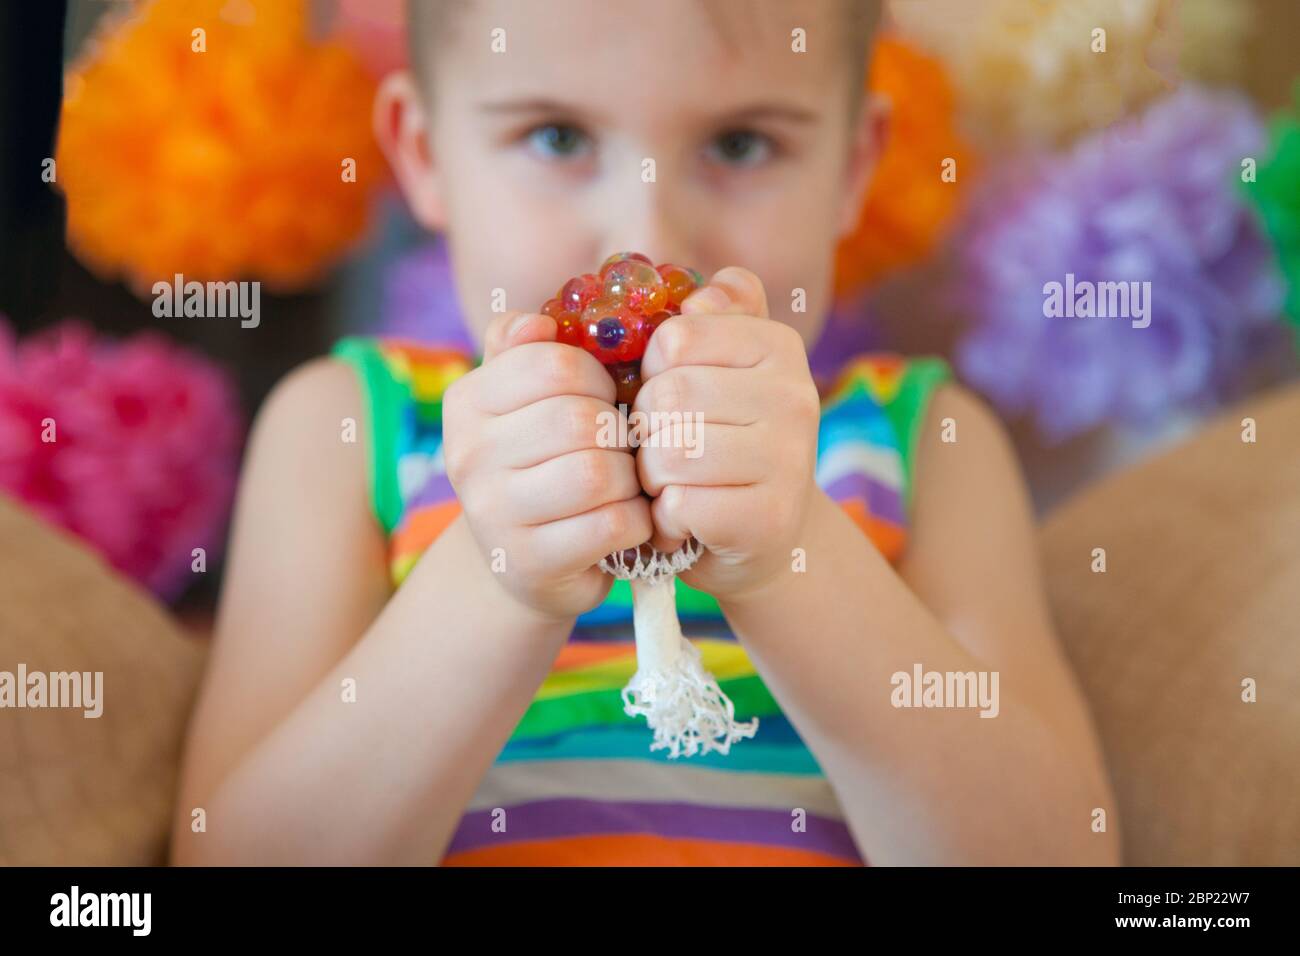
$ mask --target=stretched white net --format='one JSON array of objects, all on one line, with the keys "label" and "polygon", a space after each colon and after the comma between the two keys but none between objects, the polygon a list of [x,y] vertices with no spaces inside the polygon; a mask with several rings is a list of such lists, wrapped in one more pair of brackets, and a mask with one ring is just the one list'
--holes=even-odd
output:
[{"label": "stretched white net", "polygon": [[665,555],[647,545],[608,555],[599,562],[599,567],[617,578],[625,580],[642,580],[656,585],[692,567],[704,551],[702,546],[692,537],[670,555]]},{"label": "stretched white net", "polygon": [[704,668],[699,650],[683,636],[676,612],[675,575],[692,567],[704,551],[700,544],[690,537],[683,546],[669,556],[644,545],[637,549],[609,555],[599,563],[601,569],[632,584],[638,669],[621,694],[628,716],[645,716],[654,737],[650,750],[668,749],[670,758],[715,752],[727,754],[733,742],[755,736],[758,718],[742,723],[736,722],[733,703],[720,688],[715,678]]}]

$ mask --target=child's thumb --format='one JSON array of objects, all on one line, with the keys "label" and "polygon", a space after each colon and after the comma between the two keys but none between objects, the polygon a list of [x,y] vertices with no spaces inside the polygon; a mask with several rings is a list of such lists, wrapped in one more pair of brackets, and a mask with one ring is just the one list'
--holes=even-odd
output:
[{"label": "child's thumb", "polygon": [[557,326],[554,318],[538,313],[527,313],[514,311],[504,313],[493,318],[485,331],[483,361],[485,363],[510,348],[535,341],[555,341],[557,334]]},{"label": "child's thumb", "polygon": [[738,314],[768,318],[769,314],[765,290],[762,282],[756,274],[742,267],[730,266],[717,271],[705,285],[696,290],[683,301],[681,308],[682,314]]}]

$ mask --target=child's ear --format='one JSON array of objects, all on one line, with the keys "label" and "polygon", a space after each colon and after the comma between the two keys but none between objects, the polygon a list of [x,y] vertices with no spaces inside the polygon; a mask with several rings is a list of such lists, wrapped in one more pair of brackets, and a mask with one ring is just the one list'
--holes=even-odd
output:
[{"label": "child's ear", "polygon": [[429,117],[415,80],[410,71],[402,70],[390,74],[382,81],[376,94],[373,115],[374,133],[392,168],[398,183],[416,220],[429,231],[439,231],[445,227],[445,207],[437,164],[432,150]]},{"label": "child's ear", "polygon": [[892,110],[889,101],[872,93],[865,93],[856,124],[850,132],[851,140],[849,160],[846,167],[845,198],[840,227],[839,238],[847,237],[855,231],[862,211],[866,193],[886,144],[890,131]]}]

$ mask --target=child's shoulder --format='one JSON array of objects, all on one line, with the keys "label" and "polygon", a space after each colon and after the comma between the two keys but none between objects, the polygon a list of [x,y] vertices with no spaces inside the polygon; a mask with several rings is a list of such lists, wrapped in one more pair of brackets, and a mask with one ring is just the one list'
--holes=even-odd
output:
[{"label": "child's shoulder", "polygon": [[952,369],[945,359],[935,355],[907,356],[891,351],[869,351],[855,354],[839,365],[837,370],[824,382],[824,404],[830,405],[843,400],[847,396],[865,393],[872,401],[882,407],[914,410],[924,405],[936,390],[952,380]]},{"label": "child's shoulder", "polygon": [[334,465],[340,457],[349,457],[340,438],[349,421],[359,421],[364,414],[363,395],[353,370],[345,363],[329,356],[318,356],[292,369],[276,383],[258,409],[250,438],[246,460],[296,460],[305,468]]},{"label": "child's shoulder", "polygon": [[901,457],[904,474],[903,484],[910,489],[913,466],[919,441],[926,427],[936,395],[946,390],[953,380],[951,368],[943,358],[931,355],[908,356],[888,351],[870,351],[855,354],[838,365],[835,372],[821,381],[824,430],[840,421],[879,420],[878,434],[886,435]]},{"label": "child's shoulder", "polygon": [[346,363],[333,356],[317,356],[293,368],[276,383],[258,409],[256,430],[280,432],[299,428],[305,419],[346,418],[362,409],[362,393],[353,370]]},{"label": "child's shoulder", "polygon": [[341,339],[332,350],[333,357],[352,367],[370,414],[394,414],[400,405],[413,404],[420,407],[423,418],[435,418],[440,410],[442,397],[449,385],[476,366],[480,358],[461,345],[418,342],[406,339],[365,336],[352,336]]},{"label": "child's shoulder", "polygon": [[448,383],[472,365],[474,358],[460,351],[374,337],[351,337],[340,340],[328,355],[315,357],[291,370],[277,382],[259,408],[245,456],[241,483],[244,495],[268,505],[259,510],[269,514],[290,503],[295,506],[308,492],[320,515],[366,516],[386,533],[390,531],[400,501],[394,473],[411,432],[431,414],[435,430],[441,395]]},{"label": "child's shoulder", "polygon": [[271,544],[281,537],[294,537],[309,552],[336,531],[340,519],[352,530],[365,530],[368,494],[365,460],[356,439],[349,441],[348,431],[364,418],[362,398],[351,368],[329,357],[317,357],[293,369],[274,386],[257,411],[243,459],[233,538],[246,542],[245,552],[275,551]]},{"label": "child's shoulder", "polygon": [[475,367],[482,359],[461,344],[429,343],[398,338],[353,336],[340,340],[330,352],[334,361],[347,368],[359,397],[357,422],[362,433],[372,510],[384,532],[392,534],[401,519],[407,497],[416,490],[414,486],[440,456],[442,401],[450,385]]},{"label": "child's shoulder", "polygon": [[381,373],[408,386],[418,396],[428,396],[444,389],[452,380],[470,370],[478,363],[479,357],[460,344],[430,343],[408,339],[373,336],[348,336],[339,340],[330,352],[332,356],[352,365],[365,374]]},{"label": "child's shoulder", "polygon": [[894,411],[894,420],[906,423],[899,437],[907,479],[908,510],[913,520],[931,530],[911,529],[929,544],[924,550],[933,553],[944,552],[954,540],[964,540],[961,529],[968,529],[971,542],[992,534],[999,520],[1030,520],[1031,507],[1011,435],[1001,417],[984,398],[956,379],[946,361],[937,356],[905,358],[911,380],[881,406]]},{"label": "child's shoulder", "polygon": [[366,386],[358,376],[356,363],[336,349],[330,353],[313,357],[290,369],[278,379],[257,408],[251,437],[255,442],[259,433],[270,433],[279,441],[289,443],[296,433],[306,442],[306,434],[316,435],[319,431],[312,423],[333,423],[328,435],[337,445],[341,423],[361,420],[367,413]]},{"label": "child's shoulder", "polygon": [[258,452],[262,458],[290,457],[328,467],[341,457],[356,458],[355,450],[373,449],[375,427],[388,422],[402,406],[420,405],[422,412],[436,411],[447,385],[476,365],[477,357],[462,348],[373,336],[349,336],[339,340],[328,355],[315,357],[291,370],[277,382],[259,408],[250,442],[250,453]]},{"label": "child's shoulder", "polygon": [[962,482],[977,473],[983,476],[986,493],[1005,486],[1013,491],[1019,471],[1009,435],[999,416],[985,400],[957,380],[948,361],[939,355],[904,355],[886,350],[860,353],[841,364],[824,389],[823,419],[839,416],[850,419],[860,415],[864,406],[886,421],[899,455],[908,510],[923,508],[937,496],[934,492],[919,494],[922,488],[941,488],[944,495],[961,488]]}]

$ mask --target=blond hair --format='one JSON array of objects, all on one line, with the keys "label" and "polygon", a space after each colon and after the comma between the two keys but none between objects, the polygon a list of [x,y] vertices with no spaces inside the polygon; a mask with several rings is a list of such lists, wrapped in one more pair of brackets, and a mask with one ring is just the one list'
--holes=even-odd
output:
[{"label": "blond hair", "polygon": [[[460,15],[474,0],[406,0],[406,17],[409,60],[421,91],[432,89],[432,61],[436,49],[453,41]],[[841,38],[851,81],[851,112],[855,115],[861,102],[871,40],[880,18],[880,0],[832,0],[838,6],[842,25]],[[716,29],[730,46],[741,36],[744,25],[753,23],[752,10],[735,0],[700,0]]]}]

